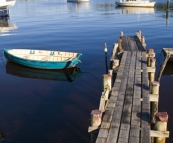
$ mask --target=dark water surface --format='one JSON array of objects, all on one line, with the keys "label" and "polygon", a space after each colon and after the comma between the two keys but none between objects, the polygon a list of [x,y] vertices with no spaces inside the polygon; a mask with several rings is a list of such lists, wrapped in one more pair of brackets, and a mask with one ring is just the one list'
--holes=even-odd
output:
[{"label": "dark water surface", "polygon": [[[79,52],[83,54],[82,61],[88,64],[96,59],[98,61],[90,65],[79,64],[78,66],[82,73],[72,82],[64,80],[64,76],[60,79],[44,78],[44,75],[37,77],[33,74],[38,72],[34,70],[28,72],[24,69],[18,68],[12,65],[12,67],[5,67],[4,63],[0,61],[0,128],[5,136],[4,143],[90,143],[90,136],[87,132],[91,110],[99,108],[99,103],[102,86],[102,75],[106,72],[104,60],[103,45],[107,42],[108,50],[108,54],[110,55],[112,47],[119,37],[119,32],[123,30],[125,35],[135,35],[137,30],[141,30],[143,35],[146,37],[147,48],[154,48],[158,57],[163,47],[173,47],[173,12],[169,10],[169,16],[166,25],[166,12],[158,8],[117,8],[114,4],[114,0],[90,0],[90,2],[78,3],[71,3],[64,0],[17,0],[15,6],[10,9],[10,20],[13,30],[5,31],[0,30],[0,51],[4,48],[19,48],[40,49]],[[169,115],[168,131],[171,131],[170,138],[166,141],[169,143],[173,140],[173,110],[173,90],[173,77],[166,75],[161,78],[159,111],[167,111]],[[163,60],[163,54],[157,65],[158,69]],[[47,76],[57,73],[45,73]]]}]

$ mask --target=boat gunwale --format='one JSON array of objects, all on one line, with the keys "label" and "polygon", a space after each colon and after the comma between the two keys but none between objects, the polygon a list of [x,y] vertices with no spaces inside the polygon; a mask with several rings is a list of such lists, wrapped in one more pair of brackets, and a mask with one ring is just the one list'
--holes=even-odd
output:
[{"label": "boat gunwale", "polygon": [[[82,53],[76,53],[77,54],[76,57],[73,58],[69,60],[57,61],[50,61],[44,60],[46,61],[40,60],[27,59],[16,56],[8,52],[8,50],[27,50],[25,49],[4,49],[3,51],[9,54],[9,55],[19,59],[27,61],[39,62],[46,63],[44,62],[54,63],[58,63],[56,62],[61,63],[65,63],[71,61],[73,61],[79,57],[82,56]],[[62,52],[60,51],[51,51],[53,52]],[[27,49],[30,50],[37,50],[35,49]],[[49,51],[51,50],[43,50],[45,51]],[[76,52],[68,52],[70,53],[74,53]]]}]

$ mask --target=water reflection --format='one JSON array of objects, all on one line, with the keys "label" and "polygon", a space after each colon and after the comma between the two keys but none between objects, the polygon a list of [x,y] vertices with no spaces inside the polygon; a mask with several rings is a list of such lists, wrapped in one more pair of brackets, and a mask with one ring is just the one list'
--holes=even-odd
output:
[{"label": "water reflection", "polygon": [[120,14],[150,14],[155,13],[155,12],[154,8],[148,8],[134,7],[117,7],[115,8],[120,10]]},{"label": "water reflection", "polygon": [[79,2],[73,2],[69,0],[66,1],[68,2],[67,9],[70,11],[79,13],[82,12],[87,12],[90,8],[90,3],[87,1],[85,1],[81,2],[83,1]]},{"label": "water reflection", "polygon": [[0,36],[6,36],[11,34],[3,34],[10,31],[11,30],[17,29],[17,26],[15,24],[11,24],[10,22],[10,18],[8,17],[0,17]]},{"label": "water reflection", "polygon": [[66,81],[72,82],[74,81],[82,74],[80,69],[76,67],[67,69],[57,70],[48,70],[36,69],[27,67],[13,63],[8,61],[6,64],[6,73],[17,76],[27,78],[31,78],[42,79],[49,80]]}]

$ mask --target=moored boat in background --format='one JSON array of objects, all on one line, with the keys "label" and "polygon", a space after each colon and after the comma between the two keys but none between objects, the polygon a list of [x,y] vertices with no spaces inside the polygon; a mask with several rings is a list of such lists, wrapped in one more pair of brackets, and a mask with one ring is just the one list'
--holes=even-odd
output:
[{"label": "moored boat in background", "polygon": [[1,0],[0,4],[0,8],[8,8],[14,6],[14,5],[16,2],[16,0]]},{"label": "moored boat in background", "polygon": [[153,2],[149,0],[119,0],[121,1],[117,1],[114,3],[118,6],[122,6],[135,7],[154,7],[154,6],[156,2]]},{"label": "moored boat in background", "polygon": [[42,69],[63,69],[70,68],[76,66],[78,63],[82,55],[83,54],[70,52],[52,51],[44,50],[18,49],[4,49],[4,55],[6,59],[15,63],[30,67]]}]

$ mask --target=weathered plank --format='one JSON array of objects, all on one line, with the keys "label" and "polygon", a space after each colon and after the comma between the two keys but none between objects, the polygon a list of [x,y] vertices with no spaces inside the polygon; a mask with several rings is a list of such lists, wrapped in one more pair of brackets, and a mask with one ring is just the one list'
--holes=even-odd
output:
[{"label": "weathered plank", "polygon": [[138,50],[141,51],[146,51],[144,47],[142,45],[137,36],[134,36],[134,38],[138,47]]},{"label": "weathered plank", "polygon": [[[126,58],[124,70],[122,79],[119,92],[117,100],[117,103],[115,107],[114,113],[112,119],[110,130],[108,136],[107,143],[112,143],[117,141],[118,135],[120,124],[121,117],[122,115],[123,105],[125,93],[127,82],[128,75],[128,71],[130,64],[129,65],[129,60],[131,60],[131,53],[128,52],[127,54],[127,58]],[[114,137],[114,141],[113,139]],[[118,104],[120,105],[117,105]]]},{"label": "weathered plank", "polygon": [[121,37],[122,43],[122,48],[126,51],[130,51],[130,48],[129,47],[127,38],[129,38],[127,36],[123,36]]},{"label": "weathered plank", "polygon": [[148,74],[147,70],[146,55],[146,53],[144,52],[142,52],[142,71],[143,69],[142,76],[142,99],[143,97],[142,106],[142,110],[141,117],[142,115],[141,128],[142,128],[141,131],[141,143],[147,143],[145,142],[149,143],[151,142],[150,135],[150,107],[149,90]]},{"label": "weathered plank", "polygon": [[137,48],[136,42],[133,36],[128,36],[127,40],[128,38],[128,43],[131,51],[138,51],[138,46]]},{"label": "weathered plank", "polygon": [[141,143],[151,143],[150,132],[150,127],[143,127],[141,130]]}]

